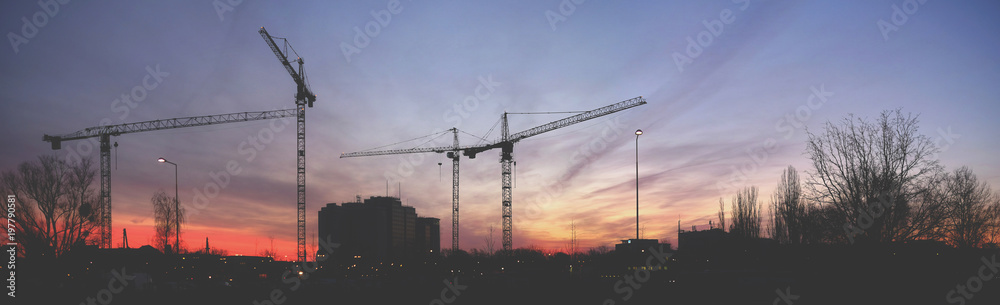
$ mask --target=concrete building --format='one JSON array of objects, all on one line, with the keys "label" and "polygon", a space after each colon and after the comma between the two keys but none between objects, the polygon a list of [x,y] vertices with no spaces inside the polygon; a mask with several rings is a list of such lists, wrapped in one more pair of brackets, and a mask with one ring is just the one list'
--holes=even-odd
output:
[{"label": "concrete building", "polygon": [[418,217],[416,223],[416,249],[417,249],[427,255],[438,255],[440,252],[440,221],[438,218],[422,217]]},{"label": "concrete building", "polygon": [[674,252],[670,243],[661,243],[656,239],[628,239],[626,240],[621,240],[621,243],[615,245],[615,256],[617,264],[616,269],[621,272],[629,273],[639,269],[653,271],[666,270],[666,265],[661,263],[658,257],[662,255],[666,260],[673,256]]},{"label": "concrete building", "polygon": [[391,259],[409,257],[420,254],[440,251],[440,238],[439,221],[435,218],[424,218],[418,217],[413,207],[402,205],[400,199],[393,197],[373,196],[362,201],[359,195],[357,201],[340,204],[331,203],[322,208],[319,212],[318,224],[319,238],[326,239],[328,235],[330,240],[341,244],[337,256],[356,258]]},{"label": "concrete building", "polygon": [[717,228],[713,228],[708,230],[697,231],[695,227],[690,231],[680,230],[678,234],[678,250],[689,255],[697,256],[716,255],[714,254],[722,253],[731,248],[729,234],[721,229]]}]

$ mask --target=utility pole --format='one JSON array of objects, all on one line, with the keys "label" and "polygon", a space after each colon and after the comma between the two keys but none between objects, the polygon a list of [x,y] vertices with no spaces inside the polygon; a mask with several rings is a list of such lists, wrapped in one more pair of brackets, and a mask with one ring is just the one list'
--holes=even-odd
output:
[{"label": "utility pole", "polygon": [[635,180],[636,182],[636,239],[640,239],[639,228],[639,185],[638,162],[638,137],[644,133],[641,129],[637,129],[635,133],[636,137],[635,145],[636,147],[635,151],[636,157],[635,156],[636,172],[635,170],[636,176]]}]

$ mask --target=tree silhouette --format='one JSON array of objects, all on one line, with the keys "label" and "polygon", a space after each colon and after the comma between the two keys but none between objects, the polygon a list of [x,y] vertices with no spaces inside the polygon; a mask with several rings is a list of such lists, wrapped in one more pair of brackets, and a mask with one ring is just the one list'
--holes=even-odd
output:
[{"label": "tree silhouette", "polygon": [[979,247],[991,239],[995,229],[1000,223],[1000,199],[985,182],[980,182],[970,168],[964,166],[951,173],[947,178],[943,188],[944,193],[941,197],[948,211],[948,216],[944,223],[947,241],[956,247],[962,248]]},{"label": "tree silhouette", "polygon": [[[154,210],[155,226],[154,245],[166,253],[169,247],[175,244],[170,242],[171,238],[176,236],[177,232],[177,220],[179,216],[180,222],[185,222],[185,215],[183,207],[179,212],[176,209],[176,204],[173,197],[168,197],[164,191],[160,189],[152,196],[151,201]],[[179,249],[171,249],[175,253],[180,253]]]},{"label": "tree silhouette", "polygon": [[[17,238],[24,255],[45,255],[60,256],[68,251],[74,246],[86,243],[89,237],[96,240],[98,234],[91,234],[98,225],[98,218],[95,211],[100,211],[94,192],[90,187],[96,173],[88,158],[76,164],[69,164],[52,155],[40,155],[36,161],[23,162],[14,170],[4,171],[0,177],[0,188],[4,189],[5,194],[14,195],[17,207],[13,223],[17,231]],[[7,213],[0,213],[7,224]]]},{"label": "tree silhouette", "polygon": [[718,217],[719,224],[719,228],[721,228],[724,232],[726,229],[726,223],[725,219],[724,202],[723,200],[720,196],[719,201],[719,211],[717,215]]},{"label": "tree silhouette", "polygon": [[802,199],[802,191],[797,172],[794,167],[789,166],[782,174],[778,184],[772,195],[770,211],[771,217],[771,225],[769,230],[771,233],[771,237],[781,243],[792,244],[798,244],[802,242],[803,238],[803,223],[807,218],[805,214],[807,211]]},{"label": "tree silhouette", "polygon": [[495,242],[494,237],[494,225],[490,224],[487,231],[488,233],[485,237],[486,254],[491,255],[494,253]]},{"label": "tree silhouette", "polygon": [[923,180],[933,177],[941,168],[933,157],[939,150],[928,137],[918,133],[917,118],[911,115],[903,115],[899,109],[893,111],[885,111],[873,122],[850,115],[838,124],[827,122],[821,135],[808,132],[807,153],[814,164],[807,183],[812,199],[822,204],[832,206],[837,215],[829,220],[844,224],[844,230],[850,237],[876,243],[913,238],[912,230],[908,230],[911,207],[908,203],[922,193]]},{"label": "tree silhouette", "polygon": [[752,186],[738,190],[731,203],[731,213],[732,223],[729,231],[733,235],[738,238],[747,240],[759,238],[761,233],[761,223],[760,206],[757,201],[757,196],[758,190],[756,186]]}]

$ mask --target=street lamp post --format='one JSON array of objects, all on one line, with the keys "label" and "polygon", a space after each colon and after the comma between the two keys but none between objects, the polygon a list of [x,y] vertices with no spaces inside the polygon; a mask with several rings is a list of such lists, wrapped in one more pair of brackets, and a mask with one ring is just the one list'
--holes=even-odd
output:
[{"label": "street lamp post", "polygon": [[179,217],[178,180],[178,165],[161,157],[157,161],[161,163],[168,163],[174,165],[175,169],[175,244],[174,249],[175,253],[179,253]]},{"label": "street lamp post", "polygon": [[639,240],[639,184],[638,163],[638,137],[644,133],[641,129],[637,129],[635,133],[636,137],[636,196],[636,239]]}]

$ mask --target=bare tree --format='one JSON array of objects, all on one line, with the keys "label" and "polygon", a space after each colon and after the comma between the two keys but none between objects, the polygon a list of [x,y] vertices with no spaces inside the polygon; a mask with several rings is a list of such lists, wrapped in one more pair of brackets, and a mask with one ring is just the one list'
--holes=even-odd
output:
[{"label": "bare tree", "polygon": [[839,124],[829,122],[825,125],[823,134],[808,133],[807,152],[814,166],[807,184],[812,199],[822,204],[832,206],[836,214],[831,221],[840,222],[851,241],[856,238],[875,243],[912,238],[907,228],[910,224],[910,202],[923,192],[922,181],[931,177],[942,169],[932,157],[939,150],[928,137],[918,133],[917,118],[908,114],[904,116],[899,109],[892,111],[883,111],[877,120],[873,122],[850,115]]},{"label": "bare tree", "polygon": [[[25,255],[45,255],[60,256],[70,250],[73,246],[85,244],[98,224],[98,219],[95,215],[96,205],[96,197],[90,187],[95,174],[89,159],[70,165],[52,155],[40,155],[37,161],[22,162],[16,170],[4,171],[0,177],[0,186],[6,194],[14,195],[19,206],[14,221],[18,234],[18,238]],[[7,213],[0,213],[6,224]]]},{"label": "bare tree", "polygon": [[726,229],[726,223],[725,219],[724,202],[723,200],[720,196],[719,201],[719,210],[718,214],[719,228],[721,228],[724,232]]},{"label": "bare tree", "polygon": [[494,251],[495,244],[494,235],[494,226],[495,225],[491,224],[488,228],[488,233],[485,237],[486,252],[490,255],[493,255]]},{"label": "bare tree", "polygon": [[786,244],[790,243],[785,219],[781,214],[781,208],[780,203],[772,198],[768,211],[770,219],[770,224],[766,228],[769,237],[782,244]]},{"label": "bare tree", "polygon": [[745,239],[755,239],[760,237],[761,231],[761,223],[760,206],[757,201],[757,196],[758,190],[756,186],[752,186],[738,190],[731,203],[731,213],[732,223],[729,232],[738,238]]},{"label": "bare tree", "polygon": [[207,254],[213,255],[224,256],[228,256],[229,254],[228,250],[224,249],[221,249],[214,247],[213,246]]},{"label": "bare tree", "polygon": [[94,190],[90,188],[96,175],[96,170],[92,168],[92,164],[90,159],[82,160],[78,163],[69,167],[69,173],[67,181],[69,188],[67,196],[68,211],[67,233],[63,236],[63,240],[76,240],[77,243],[85,242],[88,237],[95,243],[99,242],[100,238],[99,234],[90,234],[98,225],[97,211],[99,210],[97,197]]},{"label": "bare tree", "polygon": [[606,245],[600,245],[602,246],[595,247],[588,250],[587,255],[592,257],[597,256],[604,255],[611,252],[611,248]]},{"label": "bare tree", "polygon": [[961,248],[980,247],[995,238],[993,233],[1000,220],[1000,214],[996,214],[1000,209],[1000,199],[985,182],[980,182],[975,174],[968,167],[961,167],[948,176],[944,188],[945,194],[942,199],[949,212],[944,224],[947,240],[955,246]]},{"label": "bare tree", "polygon": [[575,257],[577,250],[577,236],[576,231],[575,220],[571,222],[571,247],[570,252],[571,258],[575,258]]},{"label": "bare tree", "polygon": [[945,223],[949,214],[947,183],[951,174],[940,172],[922,180],[922,191],[909,202],[907,225],[901,228],[897,240],[915,240],[919,239],[938,240],[945,240],[948,233],[948,229]]},{"label": "bare tree", "polygon": [[[307,259],[311,255],[315,262],[315,260],[316,256],[315,256],[318,251],[318,244],[317,246],[318,241],[317,237],[315,233],[311,233],[313,234],[310,234],[310,244],[306,251],[307,255]],[[308,250],[312,248],[312,251]]]},{"label": "bare tree", "polygon": [[183,207],[177,212],[175,200],[173,197],[168,197],[164,191],[160,189],[152,196],[151,201],[154,210],[155,226],[154,245],[166,253],[170,249],[175,253],[180,253],[179,249],[172,249],[171,238],[176,237],[178,232],[177,223],[178,216],[180,222],[185,222],[185,215]]},{"label": "bare tree", "polygon": [[274,240],[274,235],[269,235],[271,236],[268,236],[270,242],[270,246],[269,249],[267,249],[261,252],[260,255],[265,257],[269,257],[273,259],[277,257],[277,253],[275,249],[273,244]]},{"label": "bare tree", "polygon": [[797,172],[794,167],[789,166],[782,174],[777,186],[772,194],[770,212],[772,226],[769,227],[771,237],[782,243],[798,244],[802,242],[803,221],[805,221],[806,214],[806,209],[801,197],[801,187]]},{"label": "bare tree", "polygon": [[1000,200],[993,203],[989,208],[991,213],[994,217],[992,223],[987,230],[987,243],[995,247],[1000,243]]}]

